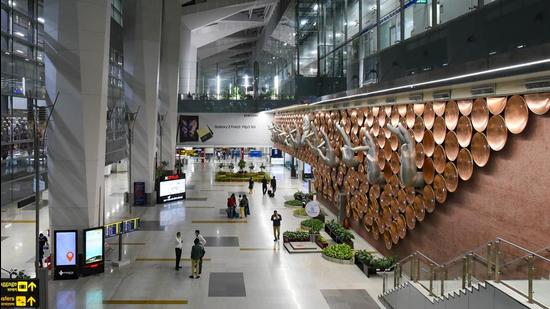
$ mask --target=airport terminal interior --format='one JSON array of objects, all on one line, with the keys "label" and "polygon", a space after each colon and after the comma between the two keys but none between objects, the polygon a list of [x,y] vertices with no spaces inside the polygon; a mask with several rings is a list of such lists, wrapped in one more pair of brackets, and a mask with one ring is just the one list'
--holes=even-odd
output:
[{"label": "airport terminal interior", "polygon": [[550,10],[549,0],[1,0],[1,308],[123,308],[468,309],[550,308]]}]

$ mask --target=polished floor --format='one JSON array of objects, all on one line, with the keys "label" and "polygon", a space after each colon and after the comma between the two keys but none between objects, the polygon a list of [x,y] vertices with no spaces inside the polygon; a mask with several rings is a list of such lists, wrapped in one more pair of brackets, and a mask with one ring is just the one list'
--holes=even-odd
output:
[{"label": "polished floor", "polygon": [[[217,162],[204,163],[192,162],[185,167],[188,181],[188,200],[150,207],[133,207],[131,215],[123,201],[123,193],[126,189],[127,174],[112,174],[106,178],[106,222],[113,222],[120,218],[140,216],[144,224],[142,229],[124,237],[123,256],[132,263],[117,269],[108,263],[104,274],[86,277],[73,281],[49,281],[49,308],[69,309],[76,308],[306,308],[378,308],[380,304],[377,298],[382,289],[382,279],[378,277],[367,278],[356,266],[336,264],[323,259],[320,254],[289,254],[283,247],[282,242],[274,242],[269,218],[273,210],[278,210],[283,218],[281,231],[298,229],[300,220],[292,215],[292,209],[283,206],[283,202],[291,197],[296,190],[305,190],[307,184],[298,179],[291,179],[289,170],[281,166],[272,166],[267,169],[279,180],[275,198],[263,197],[259,183],[250,198],[251,214],[246,220],[229,221],[223,214],[227,197],[231,192],[248,192],[247,184],[215,183],[214,178]],[[23,269],[32,274],[34,256],[32,236],[34,229],[34,210],[2,209],[2,267]],[[207,241],[206,253],[201,279],[189,279],[191,269],[189,259],[195,229],[200,229]],[[183,269],[175,271],[174,237],[178,230],[184,236]],[[109,247],[107,259],[112,260],[117,258],[117,239],[108,239]],[[46,230],[48,225],[47,205],[40,210],[40,230]],[[365,242],[357,237],[356,248],[374,250]]]}]

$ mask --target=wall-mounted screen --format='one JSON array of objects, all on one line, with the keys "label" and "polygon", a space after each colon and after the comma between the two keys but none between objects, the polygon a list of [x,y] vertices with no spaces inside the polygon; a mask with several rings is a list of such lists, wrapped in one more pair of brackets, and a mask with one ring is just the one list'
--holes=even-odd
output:
[{"label": "wall-mounted screen", "polygon": [[131,219],[123,221],[122,228],[122,233],[127,233],[135,231],[139,229],[140,227],[140,218],[135,218]]}]

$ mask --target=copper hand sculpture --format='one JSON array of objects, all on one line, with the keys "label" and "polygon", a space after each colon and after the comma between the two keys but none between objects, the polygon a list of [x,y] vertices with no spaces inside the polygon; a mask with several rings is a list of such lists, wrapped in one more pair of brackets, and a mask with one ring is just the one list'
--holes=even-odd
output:
[{"label": "copper hand sculpture", "polygon": [[399,178],[403,185],[407,186],[420,187],[424,186],[424,180],[423,173],[417,170],[415,159],[416,154],[413,139],[408,131],[399,122],[397,128],[389,124],[387,128],[398,137],[401,145],[400,150],[401,150],[400,157],[400,171]]},{"label": "copper hand sculpture", "polygon": [[381,184],[385,182],[385,181],[377,161],[378,159],[378,148],[369,132],[365,128],[361,128],[362,134],[364,135],[363,144],[366,150],[367,156],[366,154],[367,172],[367,179],[370,184]]},{"label": "copper hand sculpture", "polygon": [[364,146],[352,147],[351,142],[348,135],[346,134],[344,130],[339,124],[334,124],[337,130],[341,136],[343,140],[343,144],[344,144],[341,148],[342,156],[342,160],[345,165],[352,167],[357,167],[360,162],[356,159],[355,154],[359,151],[365,151],[370,148],[368,146]]},{"label": "copper hand sculpture", "polygon": [[[322,142],[316,147],[315,148],[317,152],[318,155],[326,165],[330,167],[334,167],[338,166],[339,162],[339,158],[336,155],[331,145],[327,135],[322,128],[320,131],[323,137],[323,142]],[[315,147],[308,141],[308,144],[313,148]]]}]

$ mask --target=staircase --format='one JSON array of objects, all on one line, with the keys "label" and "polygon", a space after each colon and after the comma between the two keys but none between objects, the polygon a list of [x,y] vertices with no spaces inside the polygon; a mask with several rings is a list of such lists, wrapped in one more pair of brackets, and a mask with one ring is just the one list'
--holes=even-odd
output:
[{"label": "staircase", "polygon": [[422,309],[443,308],[447,309],[462,308],[504,309],[511,308],[550,308],[550,252],[549,247],[533,252],[503,239],[497,239],[481,247],[475,249],[444,264],[439,264],[418,251],[397,263],[393,272],[384,274],[383,287],[383,292],[379,297],[382,302],[394,309]]}]

